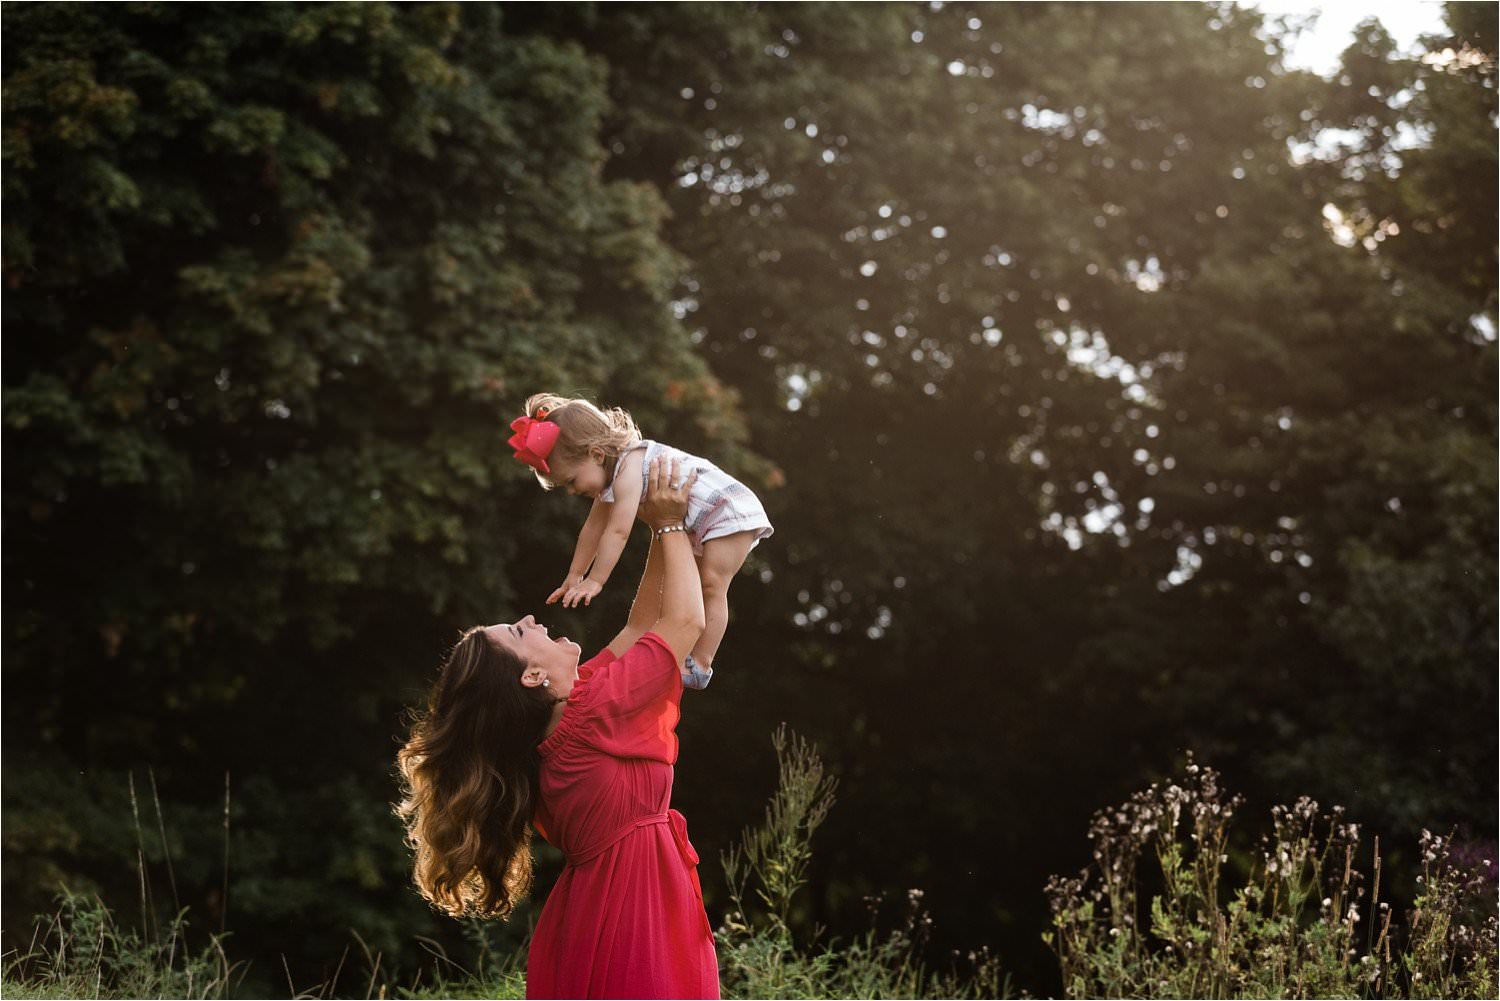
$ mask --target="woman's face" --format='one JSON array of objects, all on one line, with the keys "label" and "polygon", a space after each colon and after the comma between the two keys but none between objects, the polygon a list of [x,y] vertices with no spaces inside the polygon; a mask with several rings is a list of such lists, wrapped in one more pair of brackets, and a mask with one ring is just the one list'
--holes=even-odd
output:
[{"label": "woman's face", "polygon": [[579,644],[565,637],[552,638],[545,626],[540,625],[530,614],[513,622],[495,624],[484,629],[487,640],[517,657],[526,664],[521,677],[522,684],[531,687],[542,685],[546,680],[548,690],[558,698],[567,698],[577,678],[577,669],[581,648]]}]

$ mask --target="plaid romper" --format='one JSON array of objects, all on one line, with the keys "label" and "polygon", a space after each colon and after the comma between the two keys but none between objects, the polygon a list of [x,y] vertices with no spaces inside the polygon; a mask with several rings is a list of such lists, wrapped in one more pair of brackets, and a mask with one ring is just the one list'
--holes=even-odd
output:
[{"label": "plaid romper", "polygon": [[[701,471],[691,491],[685,524],[695,555],[701,555],[705,541],[747,530],[756,532],[752,549],[764,538],[771,536],[774,530],[759,499],[752,490],[711,462],[665,444],[648,439],[638,439],[622,451],[621,458],[638,449],[645,449],[642,468],[642,499],[648,486],[650,463],[660,455],[666,465],[674,457],[679,461],[679,477],[686,477],[695,469]],[[611,503],[615,500],[612,481],[599,495],[600,500]]]}]

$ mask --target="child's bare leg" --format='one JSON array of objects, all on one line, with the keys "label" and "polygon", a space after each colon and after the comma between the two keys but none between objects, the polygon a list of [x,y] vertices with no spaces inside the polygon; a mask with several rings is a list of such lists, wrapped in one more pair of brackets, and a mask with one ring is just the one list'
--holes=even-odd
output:
[{"label": "child's bare leg", "polygon": [[[699,559],[700,575],[702,582],[705,617],[705,628],[690,654],[701,668],[711,669],[713,659],[727,629],[728,616],[727,592],[729,583],[720,578],[711,578],[706,571],[706,559]],[[705,544],[705,551],[709,545],[717,539]]]},{"label": "child's bare leg", "polygon": [[709,669],[727,629],[728,613],[727,595],[731,582],[743,565],[755,539],[754,531],[744,531],[704,542],[704,551],[698,562],[703,589],[705,613],[705,629],[690,654],[701,668]]}]

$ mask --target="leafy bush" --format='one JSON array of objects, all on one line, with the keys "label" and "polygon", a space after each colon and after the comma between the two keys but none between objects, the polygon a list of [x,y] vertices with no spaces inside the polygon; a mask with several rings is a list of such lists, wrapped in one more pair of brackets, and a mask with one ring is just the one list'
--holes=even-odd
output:
[{"label": "leafy bush", "polygon": [[[1225,798],[1215,771],[1194,762],[1190,753],[1184,778],[1136,793],[1125,804],[1096,812],[1089,831],[1096,862],[1075,878],[1051,877],[1046,888],[1053,915],[1053,930],[1042,936],[1061,961],[1065,994],[1074,997],[1494,997],[1496,993],[1496,905],[1493,890],[1494,859],[1467,860],[1451,850],[1451,838],[1422,832],[1423,869],[1403,946],[1396,942],[1390,904],[1379,901],[1381,866],[1378,837],[1373,850],[1374,885],[1367,914],[1362,914],[1365,875],[1356,867],[1359,825],[1342,821],[1342,806],[1323,814],[1308,796],[1272,809],[1274,833],[1262,836],[1259,858],[1252,857],[1246,881],[1221,904],[1230,822],[1243,797]],[[1162,892],[1150,898],[1148,928],[1139,926],[1138,867],[1150,848],[1162,877]]]},{"label": "leafy bush", "polygon": [[156,928],[149,935],[120,927],[100,898],[63,890],[58,898],[59,908],[38,930],[29,950],[5,955],[3,965],[4,996],[11,998],[69,998],[146,997],[219,998],[228,996],[241,972],[240,963],[231,964],[222,948],[222,935],[210,935],[208,944],[194,953],[186,945],[186,909],[179,912],[165,929]]},{"label": "leafy bush", "polygon": [[[909,890],[904,923],[886,935],[873,928],[850,943],[818,939],[800,945],[792,931],[791,908],[812,857],[811,839],[833,805],[835,784],[810,744],[781,727],[773,736],[780,774],[762,826],[746,829],[739,843],[722,856],[731,891],[732,911],[716,933],[724,997],[789,998],[980,997],[1009,996],[1009,982],[1001,993],[999,965],[986,948],[970,955],[975,967],[971,977],[929,970],[920,957],[931,921],[921,907],[921,890]],[[5,996],[45,998],[170,996],[225,997],[241,964],[230,965],[216,936],[202,953],[189,956],[183,944],[184,915],[180,912],[165,936],[148,939],[119,929],[101,900],[64,891],[62,909],[51,919],[41,947],[5,960]],[[470,967],[453,960],[439,942],[421,936],[417,940],[434,962],[405,985],[393,984],[381,951],[373,950],[356,934],[365,960],[360,977],[345,977],[345,953],[327,983],[301,989],[287,980],[293,997],[522,998],[525,991],[524,954],[497,943],[498,924],[473,920],[463,923],[475,957]]]},{"label": "leafy bush", "polygon": [[791,929],[792,901],[803,884],[812,855],[811,839],[833,805],[836,780],[826,775],[821,759],[803,738],[788,733],[784,725],[773,736],[780,777],[761,826],[746,829],[739,842],[721,856],[730,891],[731,909],[716,935],[724,997],[775,998],[1010,997],[1008,977],[1002,994],[998,961],[986,950],[972,954],[976,966],[971,977],[932,971],[920,955],[931,920],[920,907],[921,890],[910,890],[904,924],[886,935],[873,928],[850,943],[813,941],[799,946]]}]

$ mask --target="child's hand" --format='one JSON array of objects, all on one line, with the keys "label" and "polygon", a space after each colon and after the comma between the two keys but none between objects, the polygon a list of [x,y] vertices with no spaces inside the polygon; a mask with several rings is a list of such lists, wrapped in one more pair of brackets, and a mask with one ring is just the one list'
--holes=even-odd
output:
[{"label": "child's hand", "polygon": [[558,585],[558,589],[547,595],[546,605],[558,602],[567,597],[567,593],[577,586],[583,578],[582,573],[574,573],[574,576],[565,576]]},{"label": "child's hand", "polygon": [[566,578],[562,584],[556,589],[551,594],[546,600],[545,604],[550,605],[564,598],[570,589],[583,579],[580,575]]},{"label": "child's hand", "polygon": [[563,607],[572,608],[576,607],[580,602],[586,605],[591,603],[592,597],[596,596],[602,591],[602,585],[589,578],[585,578],[571,586],[562,599]]}]

